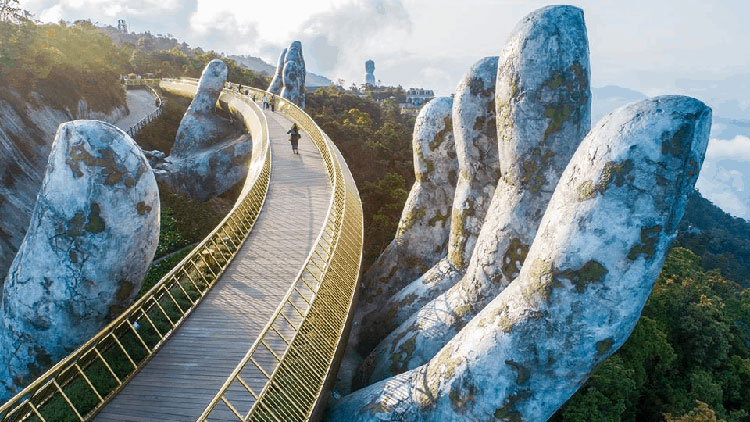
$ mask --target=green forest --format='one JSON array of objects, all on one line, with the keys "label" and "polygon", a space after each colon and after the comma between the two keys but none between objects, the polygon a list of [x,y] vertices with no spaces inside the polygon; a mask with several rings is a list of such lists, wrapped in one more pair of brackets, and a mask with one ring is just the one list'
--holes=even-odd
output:
[{"label": "green forest", "polygon": [[32,102],[37,99],[32,93],[37,93],[45,104],[62,109],[76,110],[79,99],[85,99],[91,111],[108,113],[115,107],[125,105],[125,95],[119,84],[120,76],[131,73],[153,73],[160,77],[199,77],[206,64],[212,59],[221,58],[228,64],[230,80],[247,85],[265,88],[269,82],[267,78],[239,66],[233,61],[222,57],[216,52],[179,46],[165,51],[155,51],[150,48],[151,35],[144,35],[134,44],[116,45],[111,38],[89,21],[81,20],[73,23],[41,24],[25,18],[16,19],[0,19],[0,87],[9,88],[25,100]]}]

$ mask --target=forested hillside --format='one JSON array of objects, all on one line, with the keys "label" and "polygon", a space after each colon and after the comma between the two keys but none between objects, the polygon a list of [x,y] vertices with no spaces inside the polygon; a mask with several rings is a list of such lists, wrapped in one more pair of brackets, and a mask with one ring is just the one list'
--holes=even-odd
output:
[{"label": "forested hillside", "polygon": [[414,181],[414,171],[412,161],[411,137],[414,124],[414,117],[401,114],[395,101],[376,102],[368,98],[361,98],[329,86],[307,94],[306,110],[335,143],[344,156],[358,186],[363,205],[365,232],[365,242],[363,254],[363,272],[367,269],[394,236],[408,192]]},{"label": "forested hillside", "polygon": [[[147,42],[142,43],[117,45],[101,30],[88,21],[77,21],[70,25],[64,23],[50,24],[40,24],[28,19],[0,21],[0,86],[12,89],[30,100],[32,91],[38,93],[46,105],[75,109],[79,99],[85,99],[92,111],[109,112],[113,107],[124,104],[124,94],[118,83],[120,75],[131,73],[153,73],[161,77],[199,76],[208,61],[221,56],[217,53],[181,47],[165,51],[150,51]],[[231,60],[224,59],[229,67],[229,79],[242,84],[265,88],[268,83],[268,79],[241,67]]]},{"label": "forested hillside", "polygon": [[680,229],[676,244],[692,250],[700,257],[701,265],[705,270],[718,269],[724,277],[740,284],[746,288],[750,287],[750,225],[746,220],[730,216],[708,200],[702,197],[699,192],[694,192],[689,198],[685,216],[681,222]]}]

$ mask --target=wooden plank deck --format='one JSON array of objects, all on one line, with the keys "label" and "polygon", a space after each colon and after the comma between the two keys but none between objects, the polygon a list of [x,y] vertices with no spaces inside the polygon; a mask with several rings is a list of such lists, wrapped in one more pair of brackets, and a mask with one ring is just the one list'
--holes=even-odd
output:
[{"label": "wooden plank deck", "polygon": [[251,234],[215,287],[156,355],[94,419],[99,422],[172,421],[195,421],[263,329],[301,268],[323,225],[330,199],[331,191],[320,154],[305,132],[300,142],[300,156],[293,155],[286,133],[292,122],[277,113],[266,112],[272,148],[272,171],[269,189],[264,207]]}]

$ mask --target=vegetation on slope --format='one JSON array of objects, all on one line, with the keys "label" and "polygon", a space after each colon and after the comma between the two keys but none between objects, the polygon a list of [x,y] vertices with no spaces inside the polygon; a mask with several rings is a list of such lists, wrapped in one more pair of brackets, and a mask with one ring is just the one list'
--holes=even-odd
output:
[{"label": "vegetation on slope", "polygon": [[128,66],[127,58],[114,49],[110,40],[88,22],[82,21],[70,26],[62,24],[37,24],[27,19],[17,23],[0,21],[0,86],[8,88],[23,96],[25,101],[33,101],[32,92],[38,93],[45,105],[68,110],[75,114],[79,99],[86,100],[91,111],[110,113],[113,108],[125,105],[125,94],[118,84],[120,72]]},{"label": "vegetation on slope", "polygon": [[[145,34],[134,44],[128,43],[116,45],[104,30],[93,25],[90,21],[80,20],[69,25],[64,22],[42,24],[29,19],[24,11],[19,9],[13,16],[3,14],[0,20],[0,86],[8,88],[21,95],[24,101],[35,101],[34,93],[38,93],[43,104],[71,111],[75,116],[80,98],[87,102],[90,111],[109,113],[116,107],[125,105],[125,94],[118,82],[121,75],[131,73],[153,73],[161,77],[199,77],[206,64],[212,59],[220,58],[228,64],[230,80],[247,85],[264,88],[269,84],[268,78],[241,67],[232,60],[222,57],[216,52],[189,48],[186,44],[164,51],[154,50],[149,44],[152,36]],[[2,4],[12,4],[15,0],[3,0]]]},{"label": "vegetation on slope", "polygon": [[699,192],[694,192],[689,198],[685,216],[680,225],[680,232],[675,244],[693,250],[701,259],[702,267],[707,270],[718,269],[725,278],[739,283],[744,287],[750,287],[750,224],[743,219],[730,216],[708,200],[702,197]]},{"label": "vegetation on slope", "polygon": [[171,148],[174,143],[179,125],[185,112],[191,103],[191,98],[172,94],[163,91],[159,93],[165,100],[165,104],[163,107],[162,114],[138,132],[136,139],[138,144],[145,150],[151,151],[157,150],[169,155]]},{"label": "vegetation on slope", "polygon": [[363,255],[363,270],[367,269],[394,236],[408,192],[414,181],[411,140],[414,123],[414,117],[401,114],[396,103],[390,100],[380,104],[369,98],[361,98],[329,86],[307,94],[306,110],[335,143],[345,158],[360,191],[364,214],[365,240]]}]

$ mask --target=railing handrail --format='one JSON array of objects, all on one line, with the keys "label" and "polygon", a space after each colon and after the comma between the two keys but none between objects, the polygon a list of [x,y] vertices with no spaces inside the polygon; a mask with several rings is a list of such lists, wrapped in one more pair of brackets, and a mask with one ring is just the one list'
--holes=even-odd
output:
[{"label": "railing handrail", "polygon": [[[277,110],[299,124],[311,137],[323,156],[332,190],[326,221],[306,259],[305,263],[264,329],[203,412],[197,421],[205,421],[220,403],[224,404],[239,421],[250,420],[257,412],[271,412],[274,420],[307,420],[320,404],[321,396],[341,348],[342,341],[350,319],[362,255],[362,239],[363,233],[361,204],[356,186],[344,159],[333,143],[312,118],[290,101],[261,90],[247,87],[254,94],[268,95],[279,104]],[[311,340],[303,338],[309,333],[301,331],[304,324],[310,321],[314,306],[327,298],[320,293],[331,288],[333,281],[326,278],[333,273],[332,267],[340,256],[355,261],[340,281],[349,284],[341,286],[346,304],[337,308],[339,321],[326,321],[328,334],[335,335],[334,344],[328,343],[328,353],[318,359],[325,365],[313,377],[309,391],[313,395],[307,398],[307,403],[292,403],[293,411],[286,409],[277,416],[264,400],[269,394],[270,388],[281,376],[279,370],[289,357],[296,353],[304,353],[305,342]],[[228,391],[234,383],[239,383],[254,401],[244,417],[227,396]],[[257,395],[242,378],[241,374],[251,361],[267,379],[262,389]],[[277,362],[270,373],[260,366],[253,357],[261,346],[268,350]],[[287,346],[279,358],[266,341],[272,329]],[[290,339],[286,339],[274,325],[283,318],[295,329]],[[303,320],[296,327],[282,312],[290,304]],[[292,303],[292,297],[295,293],[307,303],[306,309],[302,312]],[[313,293],[308,301],[300,290],[301,282]],[[313,289],[304,278],[305,272],[319,282]],[[355,233],[346,233],[345,223],[358,227]],[[320,253],[321,248],[327,256],[322,263],[322,269],[315,260],[322,257]],[[344,235],[355,237],[352,242],[339,243]],[[334,229],[333,236],[326,232],[330,225]],[[275,407],[280,405],[272,399],[268,399]],[[343,246],[356,251],[339,250]],[[294,345],[304,344],[293,350]],[[348,252],[357,256],[346,256]],[[313,271],[311,264],[318,268]]]},{"label": "railing handrail", "polygon": [[[144,84],[138,84],[133,86],[145,86],[150,91],[152,95],[157,101],[158,108],[141,119],[125,131],[134,139],[138,133],[144,127],[162,114],[165,103],[166,105],[166,100],[158,94],[158,92],[153,88],[152,83],[148,83]],[[125,86],[129,86],[126,82]]]},{"label": "railing handrail", "polygon": [[[54,393],[47,393],[40,404],[32,401],[51,388],[62,396],[80,420],[86,420],[93,415],[125,385],[130,378],[141,369],[199,303],[221,275],[249,233],[264,203],[270,177],[271,153],[266,118],[254,103],[245,100],[241,95],[232,95],[247,103],[260,121],[262,133],[258,140],[258,155],[253,145],[253,160],[250,164],[245,187],[232,210],[222,220],[197,246],[145,294],[85,343],[52,367],[0,407],[0,420],[23,420],[33,415],[44,421],[39,409]],[[149,354],[121,381],[112,370],[102,356],[104,352],[96,348],[111,336],[129,360],[134,363],[127,351],[118,340],[115,331],[123,326],[131,329]],[[99,399],[98,404],[83,416],[70,403],[57,379],[75,368]],[[119,386],[102,397],[87,378],[78,363],[93,352],[96,356],[89,364],[99,358],[118,382]],[[159,334],[160,340],[149,348],[130,319],[137,324],[139,319],[150,324],[152,329]],[[164,335],[147,314],[157,306],[172,327]],[[169,296],[182,314],[176,322],[166,313],[159,301]],[[169,289],[179,287],[192,304],[187,310],[183,310]],[[195,299],[184,290],[185,279],[180,279],[180,271],[184,273],[200,295]],[[190,276],[192,270],[198,271],[204,288],[200,288]],[[210,275],[205,276],[199,271],[209,269]],[[218,272],[213,270],[214,265],[218,267]],[[188,264],[194,267],[189,271]],[[148,80],[141,80],[145,85]],[[135,318],[138,312],[142,315]],[[146,308],[150,300],[151,306]]]}]

